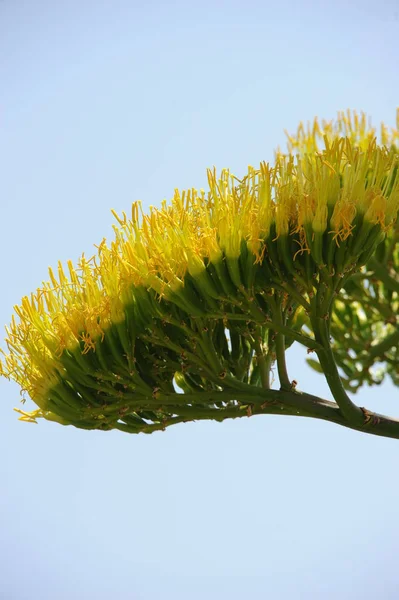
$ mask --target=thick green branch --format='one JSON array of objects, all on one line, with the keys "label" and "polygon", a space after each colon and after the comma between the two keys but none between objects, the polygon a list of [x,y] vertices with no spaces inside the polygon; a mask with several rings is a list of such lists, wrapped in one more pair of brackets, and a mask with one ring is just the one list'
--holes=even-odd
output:
[{"label": "thick green branch", "polygon": [[[177,423],[201,420],[211,420],[222,421],[226,419],[266,414],[297,416],[320,419],[361,432],[390,438],[399,439],[399,421],[364,409],[358,409],[362,415],[362,421],[358,423],[348,421],[337,404],[309,394],[294,391],[282,390],[266,390],[258,388],[258,394],[231,391],[227,392],[200,393],[187,395],[183,394],[160,395],[156,400],[148,398],[150,404],[155,401],[163,407],[169,406],[170,417],[158,423],[148,424],[142,431],[149,433],[158,430],[162,430],[169,426]],[[129,425],[118,421],[112,427],[136,434],[137,428],[133,425]],[[232,403],[224,408],[215,408],[203,406],[207,402],[219,402],[223,400]],[[198,406],[191,404],[195,398]]]}]

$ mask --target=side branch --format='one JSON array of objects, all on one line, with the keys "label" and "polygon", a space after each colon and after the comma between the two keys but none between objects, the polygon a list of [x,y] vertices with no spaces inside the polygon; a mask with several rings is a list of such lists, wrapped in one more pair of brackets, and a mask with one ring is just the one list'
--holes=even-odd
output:
[{"label": "side branch", "polygon": [[362,411],[358,406],[351,401],[344,388],[336,365],[335,360],[330,344],[328,328],[326,322],[323,318],[312,318],[312,324],[316,340],[323,346],[323,349],[316,351],[318,358],[331,392],[334,398],[338,404],[345,418],[354,425],[361,425],[364,418]]}]

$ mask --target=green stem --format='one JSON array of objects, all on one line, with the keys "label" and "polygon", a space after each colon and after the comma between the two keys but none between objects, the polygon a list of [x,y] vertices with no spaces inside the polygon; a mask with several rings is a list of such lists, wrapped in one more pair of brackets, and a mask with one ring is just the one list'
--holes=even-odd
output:
[{"label": "green stem", "polygon": [[367,356],[370,358],[375,358],[380,357],[386,352],[398,344],[399,340],[399,329],[396,329],[395,331],[388,335],[379,343],[375,345],[370,347],[367,351]]},{"label": "green stem", "polygon": [[342,383],[331,348],[328,331],[327,321],[319,318],[312,318],[312,324],[316,340],[323,345],[323,349],[316,351],[321,366],[332,394],[340,408],[345,418],[351,423],[358,425],[364,420],[364,416],[362,410],[351,401],[343,387]]},{"label": "green stem", "polygon": [[281,290],[287,293],[293,297],[306,311],[310,311],[310,305],[301,295],[296,289],[287,282],[277,283],[277,281],[273,280],[272,284],[275,289]]},{"label": "green stem", "polygon": [[213,372],[205,362],[198,358],[198,356],[190,352],[186,349],[161,336],[159,338],[148,335],[142,335],[141,338],[146,341],[158,346],[168,348],[175,351],[180,355],[185,354],[188,359],[200,369],[205,373],[210,380],[214,382],[219,383],[218,379]]},{"label": "green stem", "polygon": [[285,354],[285,339],[283,334],[279,333],[276,336],[276,354],[277,366],[280,383],[280,389],[284,390],[288,390],[292,388],[287,369],[286,365]]},{"label": "green stem", "polygon": [[270,389],[270,360],[267,359],[268,352],[266,356],[262,347],[262,336],[260,327],[257,327],[255,333],[254,337],[252,339],[253,346],[256,354],[257,362],[259,367],[262,386],[265,389]]},{"label": "green stem", "polygon": [[251,321],[258,323],[264,327],[283,334],[286,336],[291,337],[303,345],[313,350],[322,349],[323,346],[314,339],[299,333],[286,326],[264,319],[259,321],[255,320],[249,315],[241,315],[229,313],[210,313],[207,317],[211,319],[224,319],[234,321],[242,321],[246,322]]},{"label": "green stem", "polygon": [[382,282],[386,288],[399,293],[399,282],[395,279],[389,275],[386,267],[380,263],[374,258],[371,258],[367,266],[372,269],[374,273]]},{"label": "green stem", "polygon": [[384,304],[380,302],[376,299],[368,295],[366,295],[364,290],[357,292],[355,291],[350,294],[350,301],[356,300],[370,311],[374,310],[380,314],[383,318],[383,319],[388,321],[396,319],[396,313],[392,310],[388,304]]},{"label": "green stem", "polygon": [[[112,424],[109,428],[115,428],[127,432],[136,433],[140,431],[147,433],[158,430],[163,430],[167,427],[178,423],[199,420],[214,420],[221,421],[225,419],[264,414],[276,414],[305,417],[319,419],[333,423],[361,432],[399,440],[399,421],[364,409],[359,409],[363,417],[361,422],[357,423],[348,421],[337,404],[309,394],[285,390],[263,390],[259,387],[257,396],[234,393],[230,396],[231,400],[238,400],[242,406],[199,410],[195,409],[191,414],[183,410],[185,416],[168,416],[163,421],[145,425],[144,427],[130,426],[118,421]],[[214,395],[218,397],[218,392]]]},{"label": "green stem", "polygon": [[283,332],[282,334],[281,329],[284,325],[283,317],[280,303],[276,300],[273,313],[274,318],[273,320],[280,329],[277,333],[275,342],[277,366],[280,383],[280,388],[284,390],[290,390],[292,386],[288,375],[285,357],[285,338]]},{"label": "green stem", "polygon": [[204,356],[204,358],[217,376],[220,376],[224,369],[224,368],[217,353],[210,335],[208,331],[202,333],[201,340],[200,338],[199,345],[201,346]]}]

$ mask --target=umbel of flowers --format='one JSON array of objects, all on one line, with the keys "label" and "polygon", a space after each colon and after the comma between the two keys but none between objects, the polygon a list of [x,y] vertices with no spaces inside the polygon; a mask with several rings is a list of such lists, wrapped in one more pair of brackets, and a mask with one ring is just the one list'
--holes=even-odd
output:
[{"label": "umbel of flowers", "polygon": [[[258,168],[249,167],[246,175],[239,179],[227,171],[208,170],[208,190],[176,191],[172,200],[143,214],[140,203],[133,203],[131,217],[117,215],[113,242],[102,241],[94,258],[59,267],[36,292],[23,298],[7,331],[7,353],[0,364],[1,374],[16,381],[38,407],[34,412],[20,411],[22,420],[35,421],[38,417],[86,429],[151,432],[181,421],[228,418],[261,413],[297,414],[332,420],[358,429],[371,422],[367,411],[356,406],[345,393],[331,348],[329,324],[337,322],[334,305],[342,312],[339,296],[346,293],[344,288],[373,256],[396,222],[399,207],[398,130],[382,128],[380,145],[365,117],[349,113],[339,115],[337,122],[316,122],[306,130],[301,124],[296,136],[289,136],[288,153],[276,152],[274,164],[261,163]],[[309,401],[309,395],[298,392],[286,369],[285,351],[295,340],[314,351],[337,404]],[[281,389],[273,389],[275,365]]]}]

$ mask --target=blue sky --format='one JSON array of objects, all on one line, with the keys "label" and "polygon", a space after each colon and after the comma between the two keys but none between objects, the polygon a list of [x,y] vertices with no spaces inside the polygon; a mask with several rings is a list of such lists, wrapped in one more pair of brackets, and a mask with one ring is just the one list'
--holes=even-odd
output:
[{"label": "blue sky", "polygon": [[[174,188],[206,186],[206,166],[229,167],[238,177],[247,167],[272,158],[275,146],[285,144],[284,129],[294,131],[299,121],[319,116],[332,119],[341,108],[365,110],[376,122],[393,123],[399,100],[399,9],[396,1],[336,2],[192,2],[78,1],[59,2],[0,0],[0,195],[1,201],[0,240],[2,273],[0,324],[10,321],[13,305],[47,278],[47,266],[94,251],[92,245],[113,234],[111,208],[128,211],[133,200],[141,199],[146,207],[172,196]],[[0,380],[0,540],[0,597],[6,600],[154,599],[310,599],[397,598],[399,535],[397,514],[399,442],[368,436],[322,422],[267,416],[229,422],[186,424],[150,436],[81,431],[44,422],[36,426],[18,422],[12,408],[19,403],[19,387]],[[290,374],[303,390],[330,397],[324,381],[305,366],[303,352],[294,348],[288,352]],[[360,404],[399,416],[397,393],[389,383],[380,388],[363,390],[356,399]]]}]

